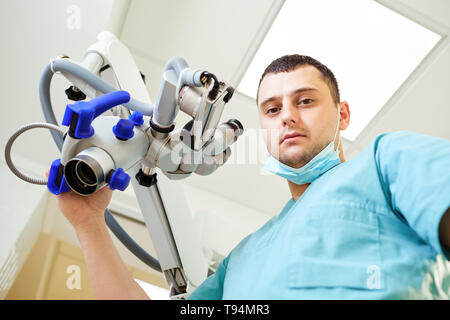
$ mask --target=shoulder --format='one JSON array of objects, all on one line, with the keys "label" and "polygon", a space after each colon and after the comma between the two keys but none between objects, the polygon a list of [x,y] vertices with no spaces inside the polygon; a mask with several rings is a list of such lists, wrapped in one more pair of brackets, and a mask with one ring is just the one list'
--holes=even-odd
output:
[{"label": "shoulder", "polygon": [[424,135],[411,131],[398,131],[394,132],[389,132],[381,134],[378,135],[374,140],[374,142],[376,149],[391,146],[399,145],[403,143],[403,142],[410,141],[410,139],[414,139],[416,138],[421,139],[425,136]]},{"label": "shoulder", "polygon": [[367,147],[375,153],[377,160],[384,158],[390,158],[402,155],[406,155],[410,156],[416,154],[426,155],[427,154],[434,153],[449,152],[450,148],[450,141],[445,139],[410,131],[399,131],[395,132],[390,132],[381,134],[376,137],[371,145]]},{"label": "shoulder", "polygon": [[450,144],[450,141],[437,137],[419,133],[411,131],[398,131],[385,133],[379,135],[375,138],[374,142],[378,148],[383,147],[408,146],[420,145],[424,143],[433,142],[437,143]]},{"label": "shoulder", "polygon": [[[433,168],[433,173],[439,181],[442,177],[442,172],[448,172],[447,168],[450,166],[450,141],[445,139],[418,133],[409,131],[400,131],[380,135],[374,140],[370,154],[373,158],[379,174],[384,181],[391,182],[400,179],[397,181],[413,181],[414,179],[423,184],[426,180],[430,178],[431,173],[430,168]],[[414,171],[414,177],[410,176]]]}]

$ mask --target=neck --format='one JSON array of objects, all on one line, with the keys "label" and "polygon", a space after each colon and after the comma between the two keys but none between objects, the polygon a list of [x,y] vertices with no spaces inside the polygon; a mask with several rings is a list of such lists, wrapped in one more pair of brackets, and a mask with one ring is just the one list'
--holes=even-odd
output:
[{"label": "neck", "polygon": [[298,185],[288,180],[288,183],[290,191],[295,202],[296,201],[297,201],[306,190],[307,188],[310,184]]},{"label": "neck", "polygon": [[[299,199],[306,190],[309,187],[310,183],[302,185],[298,185],[288,180],[287,180],[292,197],[293,198],[295,202]],[[342,146],[342,144],[340,144],[339,149],[340,151],[339,156],[341,163],[345,162],[346,161],[344,157]]]}]

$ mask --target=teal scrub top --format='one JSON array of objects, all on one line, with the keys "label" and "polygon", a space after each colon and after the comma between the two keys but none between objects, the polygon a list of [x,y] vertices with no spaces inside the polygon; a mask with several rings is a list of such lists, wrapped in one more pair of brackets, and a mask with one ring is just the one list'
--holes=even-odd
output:
[{"label": "teal scrub top", "polygon": [[341,163],[322,175],[311,184],[297,201],[290,199],[279,214],[275,216],[259,229],[242,240],[218,266],[216,272],[210,276],[191,294],[190,299],[385,299],[402,297],[411,288],[420,288],[427,259],[435,259],[438,253],[450,259],[449,253],[439,242],[438,228],[440,220],[450,205],[450,141],[411,132],[404,131],[379,135],[371,144],[352,160]]}]

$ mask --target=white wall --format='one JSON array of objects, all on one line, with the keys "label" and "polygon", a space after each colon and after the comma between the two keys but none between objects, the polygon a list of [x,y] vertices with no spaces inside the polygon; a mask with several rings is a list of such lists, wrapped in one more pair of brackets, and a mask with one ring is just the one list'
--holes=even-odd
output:
[{"label": "white wall", "polygon": [[3,162],[0,162],[0,180],[2,183],[0,191],[0,299],[5,296],[17,274],[25,261],[27,256],[39,234],[44,214],[47,199],[45,190],[41,187],[18,181],[17,177],[12,174]]}]

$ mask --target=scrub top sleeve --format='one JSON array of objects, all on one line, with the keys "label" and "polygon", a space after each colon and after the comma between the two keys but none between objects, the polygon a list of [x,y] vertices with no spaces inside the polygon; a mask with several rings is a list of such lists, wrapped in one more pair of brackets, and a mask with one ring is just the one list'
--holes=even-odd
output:
[{"label": "scrub top sleeve", "polygon": [[449,258],[448,249],[443,247],[439,240],[438,228],[441,218],[450,206],[450,141],[407,131],[402,131],[379,136],[376,141],[376,152],[375,156],[379,173],[387,199],[391,204],[392,208],[419,236],[439,253]]},{"label": "scrub top sleeve", "polygon": [[221,300],[223,295],[223,285],[229,256],[220,262],[214,274],[210,275],[199,287],[192,292],[188,299],[193,300]]}]

